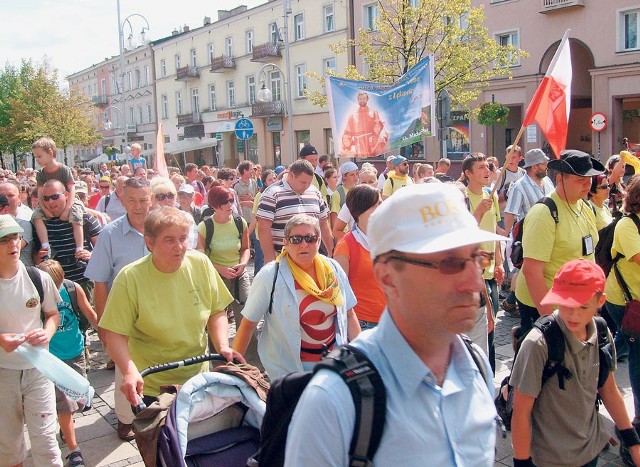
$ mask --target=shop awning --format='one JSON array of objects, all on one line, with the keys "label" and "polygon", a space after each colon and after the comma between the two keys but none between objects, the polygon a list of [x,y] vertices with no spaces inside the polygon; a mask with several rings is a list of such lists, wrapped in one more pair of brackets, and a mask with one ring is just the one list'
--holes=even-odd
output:
[{"label": "shop awning", "polygon": [[[187,152],[216,146],[218,140],[215,138],[193,138],[164,144],[164,150],[165,154],[178,154]],[[142,151],[142,155],[147,156],[151,156],[155,155],[155,148]]]}]

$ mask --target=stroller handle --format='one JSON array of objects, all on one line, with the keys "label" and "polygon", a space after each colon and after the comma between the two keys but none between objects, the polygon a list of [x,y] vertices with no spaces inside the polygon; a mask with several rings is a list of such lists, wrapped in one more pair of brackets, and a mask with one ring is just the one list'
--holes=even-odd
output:
[{"label": "stroller handle", "polygon": [[141,378],[152,374],[185,366],[193,365],[207,361],[218,361],[227,362],[226,358],[218,354],[206,354],[188,358],[180,361],[165,363],[153,366],[145,369],[140,372]]}]

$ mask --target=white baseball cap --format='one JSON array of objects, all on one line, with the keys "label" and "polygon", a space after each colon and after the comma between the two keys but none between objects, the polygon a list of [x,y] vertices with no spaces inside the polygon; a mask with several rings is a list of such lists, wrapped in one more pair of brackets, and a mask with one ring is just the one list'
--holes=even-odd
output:
[{"label": "white baseball cap", "polygon": [[473,244],[490,241],[506,241],[507,238],[487,231],[481,230],[472,214],[467,209],[463,195],[459,188],[449,184],[417,184],[406,186],[384,201],[375,211],[369,220],[367,233],[372,259],[391,251],[422,254],[439,252]]},{"label": "white baseball cap", "polygon": [[13,234],[18,233],[23,233],[24,231],[23,229],[10,214],[4,214],[0,216],[0,238]]}]

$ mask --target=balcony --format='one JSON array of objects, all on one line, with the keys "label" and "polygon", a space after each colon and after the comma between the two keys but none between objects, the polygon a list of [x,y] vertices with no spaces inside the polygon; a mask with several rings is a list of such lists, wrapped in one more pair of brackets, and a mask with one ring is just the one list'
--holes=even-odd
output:
[{"label": "balcony", "polygon": [[222,73],[228,70],[235,69],[235,62],[233,57],[229,56],[221,56],[212,59],[211,65],[210,72],[215,73]]},{"label": "balcony", "polygon": [[256,62],[267,62],[276,58],[281,58],[281,54],[279,44],[270,43],[266,43],[254,47],[252,52],[252,56],[251,61]]},{"label": "balcony", "polygon": [[176,70],[176,81],[187,81],[197,79],[199,79],[199,72],[196,66],[188,66],[187,67],[183,67]]},{"label": "balcony", "polygon": [[202,123],[201,114],[198,112],[192,112],[194,113],[183,114],[177,116],[178,123],[177,124],[178,127],[182,127],[190,125]]},{"label": "balcony", "polygon": [[105,105],[109,102],[107,102],[107,97],[105,96],[100,96],[96,95],[91,97],[91,102],[96,105]]},{"label": "balcony", "polygon": [[273,102],[257,103],[252,104],[252,117],[265,117],[276,116],[285,114],[285,101],[271,101]]},{"label": "balcony", "polygon": [[545,14],[549,12],[565,8],[580,7],[585,7],[584,0],[542,0],[540,13]]}]

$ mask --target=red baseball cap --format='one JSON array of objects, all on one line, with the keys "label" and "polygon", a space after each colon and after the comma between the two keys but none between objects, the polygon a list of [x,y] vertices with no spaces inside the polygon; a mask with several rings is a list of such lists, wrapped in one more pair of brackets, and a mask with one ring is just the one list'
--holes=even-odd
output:
[{"label": "red baseball cap", "polygon": [[593,297],[595,293],[604,292],[606,278],[602,269],[596,263],[580,258],[566,263],[559,269],[554,278],[552,287],[541,301],[541,305],[561,305],[571,307],[577,307],[583,305]]}]

